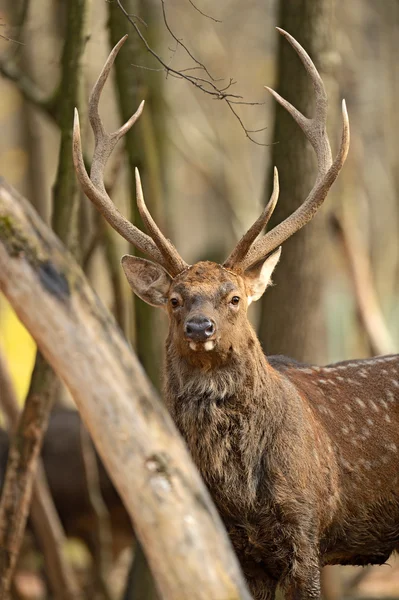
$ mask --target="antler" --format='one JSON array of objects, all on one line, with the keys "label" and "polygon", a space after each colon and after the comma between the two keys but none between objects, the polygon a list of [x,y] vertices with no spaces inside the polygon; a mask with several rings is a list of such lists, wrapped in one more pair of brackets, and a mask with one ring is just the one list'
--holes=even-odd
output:
[{"label": "antler", "polygon": [[95,136],[95,146],[89,178],[83,160],[78,112],[75,108],[75,114],[73,134],[73,157],[75,169],[82,188],[86,195],[103,215],[113,228],[127,241],[161,265],[174,277],[188,266],[180,256],[174,246],[161,232],[153,220],[145,204],[139,173],[136,168],[136,186],[137,202],[140,214],[150,233],[151,237],[141,231],[124,217],[117,209],[106,191],[104,184],[104,170],[108,159],[118,141],[126,134],[142,113],[144,102],[143,100],[135,114],[115,132],[109,134],[105,131],[99,114],[98,107],[101,93],[118,52],[126,39],[126,34],[115,46],[111,52],[94,86],[89,99],[89,120]]},{"label": "antler", "polygon": [[[269,219],[277,201],[276,184],[276,172],[275,170],[274,188],[272,198],[261,216],[242,238],[224,264],[226,267],[245,270],[260,261],[311,220],[325,199],[330,188],[337,177],[345,161],[349,147],[349,123],[345,101],[342,102],[343,127],[340,147],[336,159],[332,161],[331,150],[326,130],[327,110],[327,95],[321,77],[307,53],[297,41],[284,30],[277,28],[280,34],[286,38],[296,51],[312,80],[316,97],[315,117],[311,119],[307,118],[271,88],[265,87],[274,97],[291,115],[298,124],[313,147],[317,156],[318,170],[316,181],[312,190],[299,208],[281,223],[256,242],[256,238]],[[269,214],[269,205],[273,206]]]}]

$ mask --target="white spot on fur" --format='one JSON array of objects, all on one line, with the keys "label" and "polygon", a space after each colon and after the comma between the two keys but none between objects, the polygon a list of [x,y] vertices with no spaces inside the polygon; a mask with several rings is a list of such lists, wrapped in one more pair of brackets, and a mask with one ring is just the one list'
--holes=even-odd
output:
[{"label": "white spot on fur", "polygon": [[344,404],[344,405],[347,411],[352,412],[352,407],[347,403]]},{"label": "white spot on fur", "polygon": [[396,444],[392,443],[388,443],[386,447],[391,451],[395,453],[397,453],[398,450]]},{"label": "white spot on fur", "polygon": [[380,409],[379,408],[375,403],[375,402],[371,400],[370,403],[370,404],[372,408],[375,412],[379,412]]},{"label": "white spot on fur", "polygon": [[367,421],[368,425],[372,426],[374,423],[372,419],[368,418]]},{"label": "white spot on fur", "polygon": [[358,397],[356,397],[355,400],[361,408],[365,408],[366,406],[364,402]]},{"label": "white spot on fur", "polygon": [[354,470],[353,469],[350,463],[345,460],[345,459],[341,457],[340,461],[343,467],[348,470],[350,471]]},{"label": "white spot on fur", "polygon": [[344,425],[341,429],[344,434],[347,435],[349,434],[349,429],[345,426]]},{"label": "white spot on fur", "polygon": [[395,396],[393,392],[389,390],[386,393],[387,398],[388,402],[394,402],[395,400]]},{"label": "white spot on fur", "polygon": [[386,422],[391,423],[391,419],[389,415],[390,414],[385,414],[385,418]]},{"label": "white spot on fur", "polygon": [[391,381],[394,387],[399,388],[399,381],[395,380],[396,379],[391,379]]},{"label": "white spot on fur", "polygon": [[213,350],[215,346],[215,342],[213,340],[209,340],[204,343],[204,347],[205,351],[209,351]]},{"label": "white spot on fur", "polygon": [[191,341],[190,340],[189,347],[194,351],[198,350],[197,349],[197,344],[195,342]]}]

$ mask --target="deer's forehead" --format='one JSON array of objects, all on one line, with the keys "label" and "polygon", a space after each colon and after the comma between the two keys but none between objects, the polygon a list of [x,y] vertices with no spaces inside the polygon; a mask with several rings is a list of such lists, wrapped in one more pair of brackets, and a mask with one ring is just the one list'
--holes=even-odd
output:
[{"label": "deer's forehead", "polygon": [[185,295],[199,295],[207,297],[226,294],[241,287],[242,283],[240,277],[218,265],[214,263],[203,262],[205,263],[198,263],[189,268],[183,275],[177,278],[172,286],[172,291]]}]

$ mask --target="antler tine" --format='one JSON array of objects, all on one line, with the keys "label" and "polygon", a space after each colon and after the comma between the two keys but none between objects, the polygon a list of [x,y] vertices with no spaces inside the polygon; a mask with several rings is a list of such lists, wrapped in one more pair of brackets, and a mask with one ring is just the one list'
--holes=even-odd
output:
[{"label": "antler tine", "polygon": [[135,171],[136,189],[136,197],[138,209],[142,219],[150,234],[153,239],[156,240],[157,245],[162,254],[168,262],[167,269],[172,276],[175,276],[189,266],[180,256],[173,244],[163,235],[149,212],[144,200],[144,196],[139,171],[136,167]]},{"label": "antler tine", "polygon": [[223,264],[227,268],[235,267],[237,269],[247,254],[254,241],[268,223],[273,213],[277,203],[279,195],[279,187],[278,170],[274,166],[273,191],[269,201],[261,215],[244,235],[238,243],[233,251]]},{"label": "antler tine", "polygon": [[163,263],[163,257],[152,239],[133,225],[119,212],[106,192],[102,184],[102,190],[95,186],[89,177],[85,167],[82,152],[78,111],[75,108],[75,114],[73,132],[73,157],[74,165],[81,187],[85,194],[102,214],[113,228],[126,240],[144,253],[148,255],[161,264]]},{"label": "antler tine", "polygon": [[125,218],[118,210],[105,190],[104,181],[104,171],[106,163],[116,144],[129,130],[141,115],[144,105],[143,100],[134,115],[114,133],[107,133],[104,128],[100,117],[98,107],[102,91],[116,56],[128,36],[124,36],[113,48],[94,86],[89,99],[89,120],[95,136],[95,146],[90,176],[88,176],[83,160],[78,112],[75,108],[75,115],[73,133],[73,160],[79,181],[84,192],[115,230],[125,239],[134,246],[167,269],[170,273],[175,275],[187,266],[177,253],[177,251],[156,226],[151,229],[154,234],[154,239],[142,232]]},{"label": "antler tine", "polygon": [[311,191],[306,199],[298,209],[286,219],[249,247],[248,252],[241,260],[239,267],[245,269],[260,261],[311,220],[325,199],[330,188],[337,177],[345,161],[349,147],[349,121],[344,100],[342,104],[343,127],[340,148],[333,163],[332,159],[331,150],[326,130],[327,108],[327,97],[324,85],[318,72],[307,53],[293,37],[282,29],[277,28],[280,34],[284,36],[294,48],[311,78],[315,92],[316,99],[315,116],[309,119],[272,89],[266,88],[273,96],[291,115],[301,128],[314,149],[317,157],[318,169],[316,181]]}]

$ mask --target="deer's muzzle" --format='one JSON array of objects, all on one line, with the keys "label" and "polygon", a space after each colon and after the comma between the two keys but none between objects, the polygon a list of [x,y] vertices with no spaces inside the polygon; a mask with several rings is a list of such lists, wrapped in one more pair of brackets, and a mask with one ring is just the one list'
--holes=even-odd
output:
[{"label": "deer's muzzle", "polygon": [[208,318],[203,316],[195,316],[186,321],[184,329],[186,338],[195,342],[204,342],[208,340],[215,332],[216,328],[214,322]]}]

